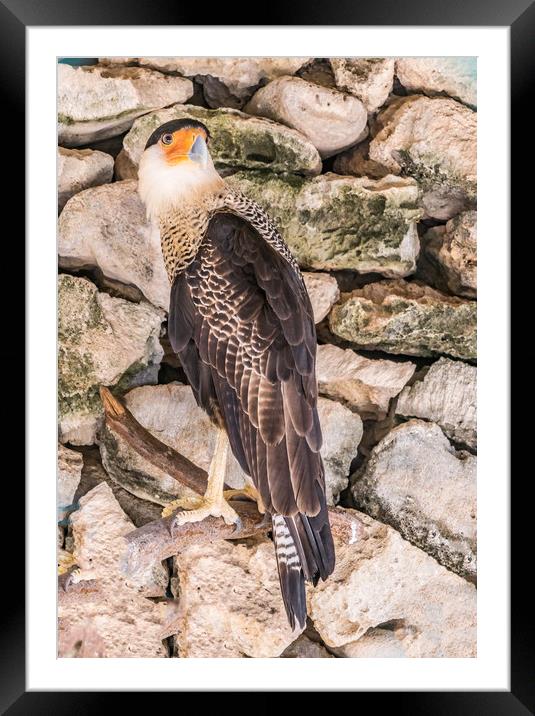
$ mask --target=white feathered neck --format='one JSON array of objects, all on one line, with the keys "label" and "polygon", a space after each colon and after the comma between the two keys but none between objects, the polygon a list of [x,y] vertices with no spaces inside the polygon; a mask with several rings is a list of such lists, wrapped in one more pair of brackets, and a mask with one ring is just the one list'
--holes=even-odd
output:
[{"label": "white feathered neck", "polygon": [[173,165],[167,164],[159,146],[153,145],[144,152],[140,161],[138,173],[138,191],[146,207],[148,218],[157,221],[159,216],[166,214],[174,208],[179,208],[191,203],[196,203],[208,194],[217,192],[224,186],[224,182],[217,172],[208,152],[204,163],[200,164],[192,161],[186,161]]}]

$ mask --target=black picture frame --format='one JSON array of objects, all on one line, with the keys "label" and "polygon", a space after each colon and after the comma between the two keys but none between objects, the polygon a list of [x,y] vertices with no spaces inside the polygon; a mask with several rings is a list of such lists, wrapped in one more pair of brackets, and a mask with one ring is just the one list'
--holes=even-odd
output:
[{"label": "black picture frame", "polygon": [[[345,25],[510,26],[512,123],[511,177],[522,177],[533,151],[525,132],[530,120],[531,89],[529,80],[534,77],[535,6],[530,0],[442,2],[435,0],[380,0],[372,3],[344,2],[333,3],[298,0],[292,3],[271,2],[258,10],[256,17],[238,12],[227,3],[207,5],[202,15],[210,15],[210,25]],[[144,3],[137,0],[0,0],[0,54],[2,77],[3,164],[9,160],[9,181],[5,188],[10,210],[24,218],[24,168],[23,143],[25,107],[25,31],[27,26],[112,25],[198,25],[198,9],[195,5],[156,0]],[[530,471],[523,468],[512,488],[512,545],[510,677],[511,692],[376,692],[355,694],[355,708],[362,709],[364,700],[399,713],[444,715],[461,714],[506,714],[510,716],[535,713],[535,670],[533,662],[533,599],[530,589],[531,504],[525,493]],[[89,692],[27,692],[25,684],[25,626],[22,564],[11,566],[10,590],[3,589],[6,603],[2,611],[0,697],[0,710],[13,716],[20,714],[94,714],[103,708],[124,707],[124,694]],[[22,533],[19,516],[24,502],[24,482],[20,473],[18,480],[12,479],[4,487],[4,499],[15,522],[8,530],[5,544],[12,544],[12,530]],[[518,225],[532,203],[530,182],[518,178],[511,193],[512,229]],[[529,444],[529,424],[524,420],[516,429],[510,452],[524,462],[522,447]],[[532,265],[533,243],[532,239],[522,243],[522,261],[510,262],[519,271]],[[277,694],[269,695],[256,706],[255,694],[247,699],[249,709],[261,707],[262,711],[276,707]],[[511,295],[513,307],[523,307],[521,292],[530,283],[517,277]],[[145,698],[137,692],[134,696],[138,708],[144,708]],[[511,388],[523,378],[511,372]],[[178,708],[180,695],[167,693]],[[20,305],[15,328],[20,333]],[[208,694],[204,694],[202,704],[208,708]],[[22,246],[20,221],[17,242]],[[319,695],[314,695],[316,708],[320,706]],[[16,553],[23,554],[18,540]],[[23,256],[16,265],[25,265]]]}]

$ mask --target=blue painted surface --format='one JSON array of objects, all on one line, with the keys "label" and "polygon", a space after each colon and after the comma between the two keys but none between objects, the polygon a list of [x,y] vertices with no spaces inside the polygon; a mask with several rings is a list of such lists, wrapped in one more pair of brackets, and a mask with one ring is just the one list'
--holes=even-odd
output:
[{"label": "blue painted surface", "polygon": [[60,58],[57,63],[72,65],[70,66],[94,65],[98,63],[98,58]]}]

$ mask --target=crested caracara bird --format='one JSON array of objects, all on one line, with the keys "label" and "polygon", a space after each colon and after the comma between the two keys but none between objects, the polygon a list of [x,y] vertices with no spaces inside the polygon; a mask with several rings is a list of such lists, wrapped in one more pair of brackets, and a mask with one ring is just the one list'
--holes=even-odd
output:
[{"label": "crested caracara bird", "polygon": [[271,518],[282,596],[291,627],[306,621],[305,580],[316,584],[319,578],[325,579],[333,572],[335,557],[326,503],[324,469],[320,453],[322,437],[317,408],[317,383],[315,374],[316,334],[311,304],[298,265],[266,212],[250,199],[228,186],[216,171],[208,149],[209,131],[201,122],[183,119],[167,122],[151,133],[140,161],[138,189],[149,217],[160,229],[162,251],[171,286],[168,326],[170,342],[179,358],[197,401],[219,428],[214,456],[210,465],[207,490],[202,499],[172,502],[163,513],[169,514],[180,505],[191,509],[177,513],[177,522],[199,521],[210,515],[223,517],[228,524],[239,520],[223,493],[228,444],[252,484],[248,492],[255,495],[260,511]]}]

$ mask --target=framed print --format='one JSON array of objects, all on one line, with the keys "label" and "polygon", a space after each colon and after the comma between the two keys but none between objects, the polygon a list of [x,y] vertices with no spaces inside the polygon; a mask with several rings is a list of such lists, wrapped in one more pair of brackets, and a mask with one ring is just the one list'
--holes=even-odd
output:
[{"label": "framed print", "polygon": [[[510,585],[520,578],[527,505],[510,485],[509,400],[510,217],[522,214],[522,189],[510,195],[509,103],[525,115],[533,28],[533,7],[425,7],[381,4],[374,8],[289,8],[254,25],[228,24],[216,8],[211,25],[199,26],[184,12],[156,3],[148,10],[127,5],[0,3],[9,116],[26,120],[26,277],[28,288],[27,366],[26,613],[16,608],[2,636],[7,664],[3,707],[7,713],[65,713],[81,702],[96,710],[100,691],[357,691],[392,699],[410,713],[527,713],[535,707],[529,655],[529,614]],[[21,171],[20,131],[10,144],[14,172]]]}]

